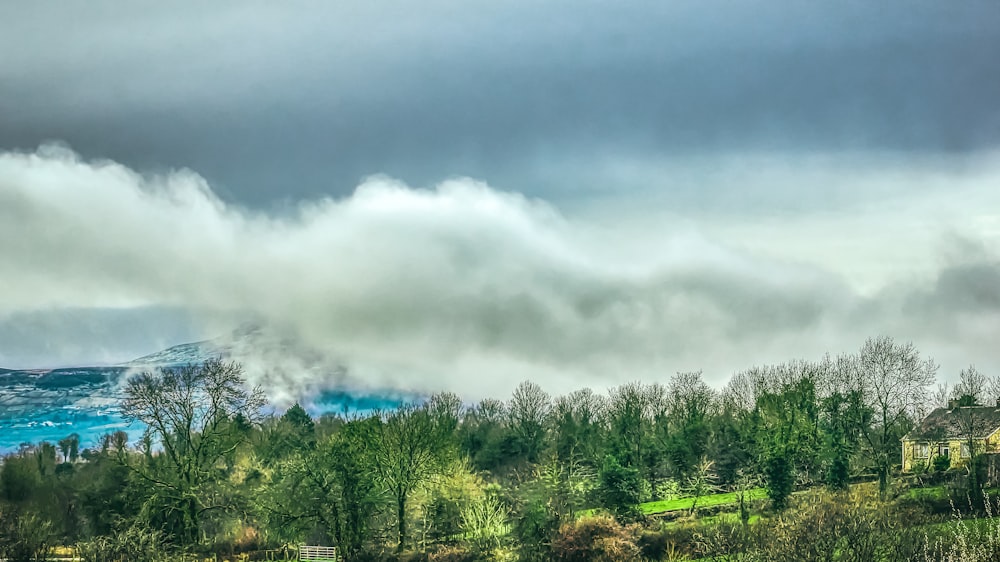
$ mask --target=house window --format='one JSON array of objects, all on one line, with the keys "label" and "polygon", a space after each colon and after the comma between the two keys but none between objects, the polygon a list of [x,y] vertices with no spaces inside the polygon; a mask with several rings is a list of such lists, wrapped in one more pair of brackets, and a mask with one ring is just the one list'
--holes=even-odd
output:
[{"label": "house window", "polygon": [[938,449],[938,455],[946,457],[950,456],[949,453],[949,444],[947,443],[940,443]]},{"label": "house window", "polygon": [[919,443],[914,446],[914,458],[925,459],[929,458],[929,445],[926,443]]},{"label": "house window", "polygon": [[961,458],[970,458],[971,454],[970,453],[969,443],[964,442],[961,443],[960,452]]}]

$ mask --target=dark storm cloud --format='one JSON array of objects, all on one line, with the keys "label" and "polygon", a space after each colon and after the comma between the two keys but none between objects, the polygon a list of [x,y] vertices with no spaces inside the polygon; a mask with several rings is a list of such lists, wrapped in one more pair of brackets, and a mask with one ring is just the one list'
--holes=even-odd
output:
[{"label": "dark storm cloud", "polygon": [[903,310],[917,316],[926,315],[918,320],[923,324],[946,324],[957,328],[971,316],[994,316],[1000,319],[1000,256],[995,245],[986,244],[981,240],[952,234],[947,239],[945,250],[946,262],[937,273],[932,283],[923,289],[909,292]]},{"label": "dark storm cloud", "polygon": [[[220,334],[249,315],[371,383],[402,389],[502,392],[524,377],[575,387],[588,378],[606,383],[702,368],[714,383],[748,364],[855,349],[868,334],[885,333],[912,340],[952,368],[973,360],[998,370],[995,251],[1000,243],[1000,71],[1000,5],[993,1],[775,2],[428,2],[415,3],[224,2],[3,3],[0,11],[0,359],[43,365],[72,360],[126,360],[161,347],[161,339]],[[283,370],[303,379],[270,386],[305,392],[332,383],[295,361]],[[250,358],[252,376],[265,379],[274,358]],[[976,243],[947,246],[942,259],[937,245],[953,231]],[[68,144],[72,150],[39,143],[50,138]],[[138,321],[150,330],[125,330]]]},{"label": "dark storm cloud", "polygon": [[[142,169],[188,166],[207,176],[226,199],[254,205],[326,194],[348,194],[363,176],[382,172],[424,186],[458,174],[483,178],[500,187],[565,201],[592,192],[638,189],[665,163],[705,154],[780,152],[789,154],[871,150],[887,152],[963,154],[995,146],[1000,138],[1000,77],[993,54],[1000,51],[1000,11],[995,2],[857,2],[818,3],[784,2],[654,2],[626,5],[605,2],[497,3],[424,2],[405,6],[367,2],[363,7],[324,3],[173,3],[168,6],[109,3],[8,5],[2,9],[2,78],[0,146],[30,148],[47,139],[63,139],[85,155],[109,157]],[[699,207],[715,205],[713,193],[690,186],[670,191],[669,203]],[[640,178],[620,174],[620,159],[653,170]],[[765,206],[785,199],[763,188],[753,195]],[[822,199],[813,189],[805,199]]]}]

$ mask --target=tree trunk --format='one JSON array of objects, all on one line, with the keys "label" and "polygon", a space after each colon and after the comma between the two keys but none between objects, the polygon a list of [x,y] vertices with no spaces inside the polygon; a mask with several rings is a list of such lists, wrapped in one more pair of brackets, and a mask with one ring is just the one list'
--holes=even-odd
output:
[{"label": "tree trunk", "polygon": [[398,541],[397,552],[402,553],[404,548],[406,537],[406,524],[405,511],[406,497],[405,493],[399,492],[397,494],[397,507],[398,529]]},{"label": "tree trunk", "polygon": [[184,523],[187,528],[183,530],[187,539],[187,544],[192,545],[198,543],[199,523],[198,506],[195,499],[189,497],[185,502],[185,519]]}]

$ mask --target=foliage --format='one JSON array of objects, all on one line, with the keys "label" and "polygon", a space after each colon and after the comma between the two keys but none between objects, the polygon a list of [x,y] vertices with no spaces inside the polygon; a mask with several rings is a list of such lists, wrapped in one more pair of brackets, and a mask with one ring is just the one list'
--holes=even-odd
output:
[{"label": "foliage", "polygon": [[698,506],[698,502],[702,497],[718,491],[717,478],[713,471],[713,466],[714,462],[703,457],[702,459],[693,470],[686,483],[685,489],[692,499],[690,513],[694,515]]},{"label": "foliage", "polygon": [[938,472],[946,471],[950,468],[951,464],[951,460],[949,456],[945,455],[935,455],[932,461],[932,465],[934,470]]},{"label": "foliage", "polygon": [[[143,513],[150,523],[181,543],[194,544],[200,540],[201,521],[207,512],[227,509],[232,506],[221,489],[228,483],[219,469],[221,463],[232,464],[231,456],[246,439],[246,424],[258,420],[260,410],[265,402],[260,389],[248,391],[239,364],[212,360],[203,364],[139,374],[128,380],[121,409],[126,420],[142,422],[146,426],[145,455],[127,455],[120,446],[120,462],[127,466],[149,486],[152,492],[143,506]],[[153,456],[150,445],[156,442],[165,454]]]},{"label": "foliage", "polygon": [[906,530],[901,522],[905,515],[894,511],[868,494],[860,493],[828,493],[818,492],[803,497],[778,517],[749,526],[722,523],[703,529],[698,540],[698,555],[711,560],[731,560],[836,561],[907,560],[918,552],[923,539]]},{"label": "foliage", "polygon": [[[908,345],[883,337],[871,339],[855,354],[755,367],[736,374],[720,392],[706,385],[699,372],[676,374],[665,384],[626,383],[601,394],[586,388],[553,398],[532,382],[522,383],[507,401],[491,398],[466,406],[457,395],[444,393],[388,411],[353,416],[326,414],[317,419],[297,403],[280,414],[261,416],[263,396],[247,386],[238,365],[217,362],[138,375],[127,383],[123,412],[149,429],[138,443],[129,443],[125,432],[110,433],[86,450],[76,434],[53,443],[26,444],[0,461],[0,495],[4,548],[16,537],[77,546],[87,560],[153,560],[160,554],[204,557],[270,549],[269,557],[295,543],[335,545],[346,560],[502,560],[614,559],[618,557],[740,559],[919,559],[927,551],[947,559],[955,542],[967,554],[993,540],[970,523],[970,530],[936,526],[950,499],[977,514],[988,508],[981,499],[999,474],[982,448],[973,446],[966,468],[921,475],[886,486],[900,459],[899,439],[922,415],[928,377],[936,367]],[[954,395],[973,405],[1000,387],[972,367],[963,371]],[[934,499],[913,500],[917,490],[902,487],[936,484]],[[876,486],[854,483],[869,473],[878,476],[880,495],[859,493]],[[765,494],[777,510],[756,510]]]},{"label": "foliage", "polygon": [[986,562],[1000,559],[1000,516],[1000,500],[985,502],[986,519],[963,519],[961,512],[956,511],[954,520],[944,526],[943,531],[933,538],[927,535],[921,560],[951,562]]},{"label": "foliage", "polygon": [[560,516],[552,507],[544,493],[538,493],[538,488],[530,485],[525,485],[519,491],[512,518],[514,535],[520,544],[520,559],[526,561],[546,561],[551,559],[551,540],[561,524]]},{"label": "foliage", "polygon": [[601,505],[609,510],[622,520],[633,520],[640,514],[638,506],[643,497],[643,482],[639,472],[636,468],[632,468],[621,465],[615,456],[607,455],[599,473],[599,487],[597,491],[599,495]]},{"label": "foliage", "polygon": [[383,415],[379,424],[375,425],[374,444],[375,474],[379,482],[394,500],[397,526],[397,551],[401,553],[407,543],[407,503],[412,493],[429,478],[440,471],[452,453],[449,446],[453,427],[452,411],[437,411],[427,406],[403,405],[396,410]]},{"label": "foliage", "polygon": [[141,562],[162,562],[168,559],[165,553],[166,547],[162,533],[136,526],[131,526],[106,536],[99,536],[87,541],[83,541],[77,545],[78,554],[83,562],[116,562],[120,561]]},{"label": "foliage", "polygon": [[456,542],[456,538],[462,536],[464,511],[469,506],[482,504],[486,497],[486,483],[476,474],[471,471],[468,463],[463,460],[456,460],[442,467],[441,471],[418,488],[411,497],[411,520],[415,521],[413,527],[419,548],[424,549],[428,544]]},{"label": "foliage", "polygon": [[11,562],[25,562],[45,560],[52,536],[52,527],[51,523],[32,513],[21,513],[11,510],[0,510],[0,559],[5,559]]},{"label": "foliage", "polygon": [[491,493],[480,499],[469,502],[461,511],[461,529],[466,539],[475,551],[489,556],[502,548],[505,538],[510,534],[511,528],[508,518],[509,511],[497,495]]},{"label": "foliage", "polygon": [[481,559],[474,552],[459,546],[450,545],[441,547],[433,550],[427,556],[427,562],[476,562]]},{"label": "foliage", "polygon": [[764,469],[765,487],[775,509],[780,510],[784,508],[794,488],[794,479],[792,463],[784,451],[772,453],[765,461]]}]

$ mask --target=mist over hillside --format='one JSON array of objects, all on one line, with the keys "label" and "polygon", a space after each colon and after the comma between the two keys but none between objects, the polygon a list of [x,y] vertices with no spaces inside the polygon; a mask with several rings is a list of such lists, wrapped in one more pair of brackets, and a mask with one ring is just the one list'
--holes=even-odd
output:
[{"label": "mist over hillside", "polygon": [[286,388],[283,393],[268,389],[269,408],[281,411],[298,401],[312,414],[366,412],[394,407],[404,400],[414,400],[416,396],[387,389],[375,389],[352,383],[346,378],[344,369],[334,366],[326,376],[321,375],[322,364],[290,341],[271,341],[256,327],[242,327],[233,333],[213,339],[177,345],[138,358],[120,365],[23,370],[0,368],[0,453],[15,450],[22,443],[55,442],[73,433],[80,435],[82,446],[93,446],[103,434],[125,430],[133,441],[142,434],[142,425],[127,423],[119,414],[122,386],[129,376],[142,372],[200,364],[214,358],[239,362],[260,381],[284,377],[290,365],[311,370],[317,383],[306,393],[298,394],[295,388]]}]

